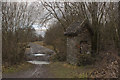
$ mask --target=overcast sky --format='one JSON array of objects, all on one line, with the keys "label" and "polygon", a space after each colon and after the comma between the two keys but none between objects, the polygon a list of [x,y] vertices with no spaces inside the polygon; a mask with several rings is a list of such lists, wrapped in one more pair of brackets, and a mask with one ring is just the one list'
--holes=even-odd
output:
[{"label": "overcast sky", "polygon": [[36,32],[38,35],[42,35],[43,38],[45,34],[45,33],[48,28],[48,27],[41,26],[39,23],[39,25],[35,24],[32,26],[35,28]]}]

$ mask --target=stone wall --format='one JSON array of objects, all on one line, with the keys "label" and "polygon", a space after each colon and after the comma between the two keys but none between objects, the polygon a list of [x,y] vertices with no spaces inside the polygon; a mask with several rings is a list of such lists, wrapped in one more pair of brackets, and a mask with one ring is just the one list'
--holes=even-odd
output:
[{"label": "stone wall", "polygon": [[77,65],[77,57],[78,49],[76,47],[77,40],[76,37],[68,37],[67,40],[67,62],[71,64]]},{"label": "stone wall", "polygon": [[[91,40],[89,32],[85,31],[87,32],[84,32],[75,37],[68,37],[67,40],[67,62],[71,64],[77,65],[78,61],[77,55],[78,56],[80,54],[85,54],[86,53],[87,55],[88,51],[90,54],[91,50]],[[80,43],[83,42],[83,44]]]},{"label": "stone wall", "polygon": [[83,54],[88,54],[86,53],[90,54],[91,52],[91,38],[89,32],[85,31],[87,32],[84,32],[78,35],[78,39],[76,39],[80,42],[78,44],[80,45],[81,49],[80,53]]}]

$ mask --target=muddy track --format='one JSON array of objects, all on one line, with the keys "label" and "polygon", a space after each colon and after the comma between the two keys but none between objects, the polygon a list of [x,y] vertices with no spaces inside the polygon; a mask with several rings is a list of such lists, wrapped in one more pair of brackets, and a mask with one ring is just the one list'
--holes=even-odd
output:
[{"label": "muddy track", "polygon": [[[2,75],[3,78],[52,78],[52,74],[49,73],[48,65],[50,64],[34,64],[33,67],[23,71],[13,73],[5,74]],[[46,55],[48,51],[49,53],[51,50],[39,45],[32,43],[29,44],[32,50],[31,52],[31,50],[25,53],[27,54],[28,52],[28,54],[39,53],[44,52]]]},{"label": "muddy track", "polygon": [[34,67],[29,69],[25,71],[16,72],[16,73],[3,74],[3,78],[51,78],[52,76],[53,75],[49,73],[49,68],[48,70],[47,65],[34,65]]}]

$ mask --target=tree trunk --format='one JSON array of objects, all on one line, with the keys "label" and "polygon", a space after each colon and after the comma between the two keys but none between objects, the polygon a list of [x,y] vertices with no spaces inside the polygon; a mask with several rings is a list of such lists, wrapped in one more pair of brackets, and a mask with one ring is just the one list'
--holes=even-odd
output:
[{"label": "tree trunk", "polygon": [[92,37],[92,41],[91,39],[92,43],[92,57],[96,57],[97,54],[99,54],[100,41],[100,35],[98,30],[98,32],[96,31]]},{"label": "tree trunk", "polygon": [[[118,43],[117,47],[118,51],[118,55],[120,56],[120,0],[118,3],[118,36],[119,34],[118,39]],[[119,65],[119,74],[120,72],[120,60],[118,61]],[[120,79],[120,74],[118,76]]]},{"label": "tree trunk", "polygon": [[118,17],[119,15],[118,20],[118,36],[119,34],[118,39],[118,46],[117,44],[118,52],[119,57],[120,55],[120,0],[118,3],[119,7],[118,8]]},{"label": "tree trunk", "polygon": [[96,18],[92,25],[93,27],[94,25],[94,33],[92,37],[92,41],[91,39],[92,43],[92,57],[96,57],[97,54],[99,54],[99,49],[100,43],[99,45],[100,35],[99,28],[99,24],[97,24],[97,21]]},{"label": "tree trunk", "polygon": [[100,38],[99,40],[99,33],[100,35],[99,29],[99,25],[97,15],[97,11],[98,3],[93,3],[93,6],[94,8],[91,13],[92,18],[92,22],[93,32],[94,33],[92,37],[92,57],[96,57],[97,54],[99,54],[99,44],[100,46],[99,42]]}]

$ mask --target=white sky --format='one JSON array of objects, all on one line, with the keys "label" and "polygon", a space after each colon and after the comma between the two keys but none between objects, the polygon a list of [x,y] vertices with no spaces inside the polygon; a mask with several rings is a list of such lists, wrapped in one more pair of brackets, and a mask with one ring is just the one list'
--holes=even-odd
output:
[{"label": "white sky", "polygon": [[48,28],[49,27],[45,27],[40,25],[34,24],[33,27],[35,28],[36,32],[38,35],[42,35],[43,38],[45,34],[45,33]]}]

